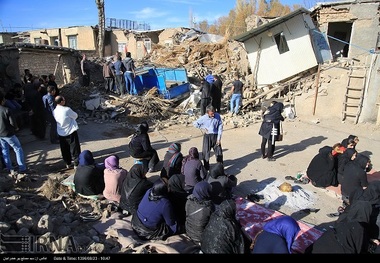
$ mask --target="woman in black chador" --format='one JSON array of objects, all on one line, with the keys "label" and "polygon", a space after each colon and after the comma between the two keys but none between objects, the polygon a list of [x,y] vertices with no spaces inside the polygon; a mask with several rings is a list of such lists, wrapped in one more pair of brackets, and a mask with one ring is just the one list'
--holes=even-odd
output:
[{"label": "woman in black chador", "polygon": [[[272,101],[267,109],[263,114],[263,121],[260,128],[259,133],[262,137],[261,147],[262,159],[268,158],[268,161],[273,161],[277,160],[273,157],[275,149],[275,141],[278,140],[278,136],[280,132],[280,122],[285,120],[282,114],[284,106],[282,102]],[[268,148],[266,152],[266,146],[268,143]],[[276,131],[273,136],[272,131]]]}]

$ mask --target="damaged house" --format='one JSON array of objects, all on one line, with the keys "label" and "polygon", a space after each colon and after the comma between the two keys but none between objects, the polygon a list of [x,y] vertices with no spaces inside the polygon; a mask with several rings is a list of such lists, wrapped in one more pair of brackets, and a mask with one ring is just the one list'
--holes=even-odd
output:
[{"label": "damaged house", "polygon": [[[333,87],[340,90],[333,92],[338,96],[339,110],[328,114],[341,116],[342,121],[349,119],[356,123],[361,122],[375,122],[380,123],[379,105],[380,99],[379,92],[380,82],[378,74],[379,63],[377,59],[380,41],[379,20],[379,0],[368,1],[346,1],[318,4],[310,11],[303,8],[298,9],[284,16],[270,21],[234,38],[236,40],[243,43],[247,51],[249,61],[254,77],[255,87],[275,86],[298,77],[316,75],[317,80],[314,85],[318,93],[318,86],[322,85],[318,80],[324,75],[330,78],[345,78],[345,85],[340,85]],[[280,91],[284,88],[280,85],[276,91]],[[318,67],[321,73],[316,74]]]},{"label": "damaged house", "polygon": [[318,46],[313,44],[311,34],[315,27],[310,16],[310,12],[304,8],[300,8],[286,15],[271,21],[238,36],[234,37],[235,40],[243,43],[247,51],[249,63],[251,67],[254,77],[254,82],[257,87],[271,85],[285,80],[302,72],[315,68],[319,63],[323,61],[323,53],[328,47],[323,37],[318,37],[317,42]]},{"label": "damaged house", "polygon": [[314,22],[323,33],[327,36],[330,49],[334,60],[341,60],[346,61],[346,69],[348,78],[346,87],[342,87],[342,120],[349,118],[353,118],[355,122],[375,122],[380,126],[380,113],[379,109],[380,99],[380,81],[379,72],[380,64],[379,60],[380,38],[379,22],[380,18],[379,11],[380,5],[380,0],[366,0],[362,1],[352,0],[347,1],[318,3],[311,11],[311,16]]}]

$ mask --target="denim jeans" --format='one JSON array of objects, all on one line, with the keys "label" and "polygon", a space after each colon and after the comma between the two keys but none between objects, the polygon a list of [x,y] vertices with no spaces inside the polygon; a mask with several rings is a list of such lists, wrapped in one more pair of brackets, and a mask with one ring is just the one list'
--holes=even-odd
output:
[{"label": "denim jeans", "polygon": [[239,112],[239,109],[242,97],[241,94],[232,94],[232,96],[230,102],[230,112],[236,114]]},{"label": "denim jeans", "polygon": [[9,171],[13,170],[9,147],[10,146],[12,147],[15,153],[18,166],[20,167],[18,168],[19,172],[21,172],[26,170],[26,165],[25,163],[23,150],[20,142],[16,135],[14,135],[10,137],[0,137],[0,141],[5,165],[6,167]]},{"label": "denim jeans", "polygon": [[126,71],[124,74],[126,86],[126,92],[130,94],[130,95],[134,95],[135,94],[134,85],[134,80],[133,76],[134,76],[133,72]]}]

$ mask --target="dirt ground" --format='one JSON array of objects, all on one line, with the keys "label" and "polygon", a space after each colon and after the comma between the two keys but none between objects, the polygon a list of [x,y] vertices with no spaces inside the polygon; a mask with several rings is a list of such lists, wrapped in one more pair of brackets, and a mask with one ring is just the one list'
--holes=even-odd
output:
[{"label": "dirt ground", "polygon": [[[338,118],[319,115],[304,114],[309,106],[300,103],[297,107],[305,109],[298,110],[297,117],[293,119],[286,119],[283,124],[284,130],[284,140],[277,143],[275,152],[276,162],[269,162],[261,157],[260,149],[261,137],[258,133],[260,120],[243,128],[235,128],[233,119],[225,117],[222,145],[224,150],[224,162],[227,173],[237,175],[238,183],[234,194],[241,196],[258,192],[264,187],[272,183],[279,184],[286,181],[285,176],[290,175],[295,176],[300,170],[304,174],[310,161],[321,147],[339,142],[350,134],[356,134],[360,139],[357,150],[366,154],[371,158],[374,170],[380,170],[377,160],[380,156],[380,128],[372,124],[361,124],[355,125],[350,121],[342,122]],[[327,217],[328,213],[336,212],[341,203],[339,191],[328,189],[316,188],[310,184],[306,185],[295,184],[289,180],[293,187],[293,193],[284,193],[275,200],[271,200],[270,195],[259,202],[305,222],[324,228],[328,224],[336,219]],[[131,130],[124,127],[121,123],[111,122],[101,122],[86,120],[87,125],[81,122],[79,132],[82,150],[87,149],[92,151],[97,162],[101,162],[111,154],[119,154],[121,166],[128,170],[133,165],[133,160],[129,155],[127,147],[128,140]],[[19,132],[18,136],[23,146],[27,162],[42,178],[54,173],[59,173],[69,176],[74,170],[65,170],[58,144],[50,144],[49,140],[38,140],[31,134],[29,129],[25,128]],[[161,160],[157,167],[162,166],[162,160],[169,145],[173,142],[180,142],[182,146],[182,153],[187,154],[189,148],[194,146],[201,150],[202,140],[202,132],[191,125],[196,116],[189,116],[185,123],[169,126],[160,130],[154,130],[154,125],[149,134],[153,147],[157,150]],[[316,213],[304,213],[297,207],[288,206],[286,200],[292,198],[299,190],[306,191],[311,201],[307,208],[321,209]],[[153,180],[158,176],[158,172],[147,175]],[[45,181],[39,180],[37,185],[29,186],[36,189]],[[216,162],[213,156],[210,161],[211,165]],[[233,118],[243,118],[241,115]]]}]

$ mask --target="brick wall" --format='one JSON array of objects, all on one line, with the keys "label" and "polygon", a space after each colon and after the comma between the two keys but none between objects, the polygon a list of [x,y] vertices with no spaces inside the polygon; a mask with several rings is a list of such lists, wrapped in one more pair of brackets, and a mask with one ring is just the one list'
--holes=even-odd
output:
[{"label": "brick wall", "polygon": [[[44,53],[46,54],[27,52],[22,52],[20,55],[19,62],[19,66],[20,74],[23,78],[24,74],[24,69],[30,69],[31,74],[40,76],[43,75],[48,75],[52,73],[54,73],[55,68],[58,61],[58,54],[50,53]],[[57,84],[59,84],[58,81]]]},{"label": "brick wall", "polygon": [[[19,59],[19,65],[20,75],[22,79],[24,75],[24,69],[29,69],[32,74],[39,76],[44,75],[55,74],[56,78],[56,83],[60,86],[68,83],[72,81],[80,75],[80,59],[77,57],[71,54],[52,52],[21,52]],[[61,54],[61,58],[59,61],[59,55]]]}]

